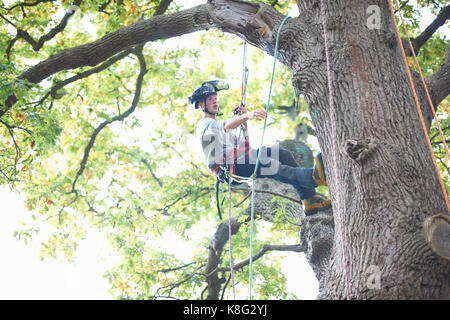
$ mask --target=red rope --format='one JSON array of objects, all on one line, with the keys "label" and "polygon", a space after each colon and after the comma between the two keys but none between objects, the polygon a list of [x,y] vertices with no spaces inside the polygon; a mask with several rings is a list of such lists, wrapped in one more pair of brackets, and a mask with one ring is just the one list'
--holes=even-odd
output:
[{"label": "red rope", "polygon": [[[422,126],[426,139],[435,167],[446,203],[448,212],[450,215],[450,202],[448,198],[447,194],[437,163],[432,147],[430,139],[425,124],[420,106],[419,100],[416,92],[408,63],[395,18],[395,14],[391,0],[389,0],[391,13],[397,37],[408,76],[409,81],[411,86],[414,98],[421,122]],[[447,157],[449,157],[448,149],[445,142],[442,131],[440,128],[439,122],[434,111],[434,108],[424,80],[417,61],[414,50],[410,41],[409,41],[413,54],[415,60],[418,68],[420,76],[428,97],[430,105],[433,111],[434,116],[440,132],[447,153]],[[398,0],[395,0],[399,14],[400,14],[400,18],[404,27],[409,40],[409,36],[408,34],[403,20],[398,2]]]},{"label": "red rope", "polygon": [[333,91],[331,79],[330,58],[328,47],[328,40],[325,10],[323,0],[320,1],[323,31],[324,38],[327,70],[328,86],[329,94],[330,114],[332,130],[333,151],[332,154],[334,169],[336,195],[337,209],[337,220],[340,232],[340,238],[342,254],[345,285],[345,292],[347,299],[350,299],[349,286],[349,277],[347,261],[346,244],[345,235],[343,227],[343,209],[341,185],[340,177],[338,169],[337,156],[338,152],[337,149],[336,126],[336,111],[333,99]]}]

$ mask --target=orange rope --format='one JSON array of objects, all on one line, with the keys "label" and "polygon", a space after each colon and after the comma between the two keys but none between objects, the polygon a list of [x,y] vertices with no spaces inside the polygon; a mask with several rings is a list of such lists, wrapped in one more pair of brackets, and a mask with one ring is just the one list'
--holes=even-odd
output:
[{"label": "orange rope", "polygon": [[446,151],[447,159],[450,159],[449,151],[446,142],[439,122],[437,118],[433,104],[426,84],[419,64],[412,44],[405,24],[401,13],[399,5],[398,0],[395,0],[396,4],[402,24],[404,30],[407,37],[408,42],[411,49],[415,64],[419,72],[420,77],[426,93],[430,107],[434,116],[435,121],[441,137],[444,147]]},{"label": "orange rope", "polygon": [[[420,105],[414,85],[410,70],[408,64],[406,56],[400,36],[399,32],[395,18],[395,14],[391,0],[389,0],[391,12],[395,29],[405,65],[411,87],[421,122],[426,138],[429,149],[434,162],[434,163],[440,183],[443,192],[447,207],[448,212],[450,213],[450,202],[448,198],[444,184],[440,174],[436,159],[433,152],[432,146],[430,140],[423,117],[421,110]],[[422,76],[421,71],[420,74],[426,91],[429,99],[430,105],[433,110],[433,114],[435,114],[431,101],[429,96],[428,91]],[[398,0],[395,0],[397,5],[398,10],[403,24],[404,25],[400,10],[398,3]],[[415,57],[414,49],[413,49],[411,44],[412,51]],[[438,119],[435,115],[436,122],[438,123]],[[448,149],[446,147],[447,153],[448,157]],[[442,132],[439,127],[442,137]],[[445,139],[443,139],[444,143],[445,145]]]}]

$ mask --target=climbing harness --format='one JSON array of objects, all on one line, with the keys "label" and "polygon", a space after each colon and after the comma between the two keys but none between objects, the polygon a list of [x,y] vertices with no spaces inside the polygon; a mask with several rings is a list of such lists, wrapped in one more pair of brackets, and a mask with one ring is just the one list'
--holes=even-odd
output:
[{"label": "climbing harness", "polygon": [[320,0],[320,6],[324,39],[326,60],[327,71],[328,89],[329,93],[330,117],[332,132],[331,134],[333,146],[332,153],[333,164],[334,170],[337,208],[337,218],[340,234],[340,238],[343,261],[343,265],[345,284],[345,293],[347,298],[350,299],[349,288],[349,279],[346,248],[345,235],[343,228],[343,206],[342,199],[341,184],[337,161],[337,156],[338,152],[336,132],[336,111],[333,98],[333,92],[331,76],[330,60],[327,29],[327,22],[323,0]]},{"label": "climbing harness", "polygon": [[[389,0],[391,13],[393,20],[393,22],[404,62],[414,98],[424,133],[426,137],[427,144],[433,160],[447,207],[448,212],[450,215],[450,202],[441,176],[439,170],[435,156],[432,147],[429,135],[428,134],[420,106],[419,100],[415,89],[410,70],[402,42],[400,36],[397,24],[395,19],[395,15],[393,7],[391,0]],[[427,86],[425,82],[416,56],[415,51],[410,40],[409,35],[402,16],[399,5],[398,0],[395,0],[398,12],[404,29],[407,36],[410,47],[414,58],[415,63],[419,71],[419,74],[427,96],[429,104],[432,110],[434,117],[436,123],[440,133],[448,159],[450,158],[448,149],[446,142],[433,106]]]}]

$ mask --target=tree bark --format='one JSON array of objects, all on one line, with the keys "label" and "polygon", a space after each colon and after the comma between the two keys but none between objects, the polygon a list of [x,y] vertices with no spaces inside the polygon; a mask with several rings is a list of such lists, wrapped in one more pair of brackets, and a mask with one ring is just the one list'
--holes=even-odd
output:
[{"label": "tree bark", "polygon": [[[351,299],[449,299],[449,261],[435,254],[425,240],[422,226],[425,219],[434,214],[447,211],[444,199],[420,122],[397,43],[394,37],[394,26],[389,17],[389,8],[385,1],[373,1],[381,10],[381,30],[371,30],[367,28],[364,14],[366,3],[358,1],[337,1],[329,2],[326,9],[335,105],[337,109],[337,140],[340,144],[352,139],[373,141],[370,149],[366,147],[364,157],[357,161],[344,152],[337,153],[341,185],[337,185],[331,159],[333,149],[327,87],[327,79],[319,10],[312,1],[299,1],[299,7],[317,20],[304,24],[308,34],[322,43],[314,53],[301,46],[300,52],[309,52],[308,65],[301,63],[293,72],[293,81],[298,90],[305,95],[324,156],[327,178],[334,205],[338,192],[343,196],[342,224],[336,226],[333,251],[319,298],[338,299],[346,298],[346,286]],[[428,107],[423,90],[418,90],[422,108]],[[376,285],[368,282],[373,274],[380,279]],[[341,246],[339,234],[342,228],[345,243]],[[338,214],[335,209],[333,221],[338,221]],[[349,262],[344,267],[343,257]]]}]

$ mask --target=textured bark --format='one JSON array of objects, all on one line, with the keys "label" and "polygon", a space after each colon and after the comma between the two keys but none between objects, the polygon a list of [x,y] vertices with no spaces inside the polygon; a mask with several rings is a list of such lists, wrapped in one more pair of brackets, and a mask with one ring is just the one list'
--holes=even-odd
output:
[{"label": "textured bark", "polygon": [[[394,34],[394,27],[389,17],[389,9],[385,1],[373,1],[381,10],[382,21],[380,30],[369,30],[365,24],[365,3],[358,1],[332,1],[327,4],[328,33],[330,46],[334,99],[337,110],[337,140],[340,144],[350,140],[373,140],[373,147],[361,161],[355,161],[346,151],[338,153],[338,163],[341,185],[337,186],[331,159],[332,152],[331,125],[329,118],[327,80],[319,8],[313,1],[298,1],[302,13],[312,18],[303,25],[309,36],[298,50],[306,55],[305,59],[298,59],[292,67],[294,86],[305,95],[324,156],[327,176],[334,205],[337,193],[341,192],[343,199],[343,222],[341,226],[336,224],[333,249],[326,274],[321,274],[321,291],[319,297],[325,299],[346,298],[345,287],[349,288],[349,297],[353,299],[449,299],[449,262],[435,254],[425,240],[422,227],[423,221],[432,214],[447,211],[445,202],[420,123],[418,115],[407,79],[406,72]],[[378,286],[368,285],[369,276],[376,272],[380,280]],[[344,250],[348,266],[344,268],[340,231],[342,226],[344,236]],[[423,90],[419,88],[418,93],[425,113],[426,100]],[[314,51],[314,39],[318,42]]]}]

